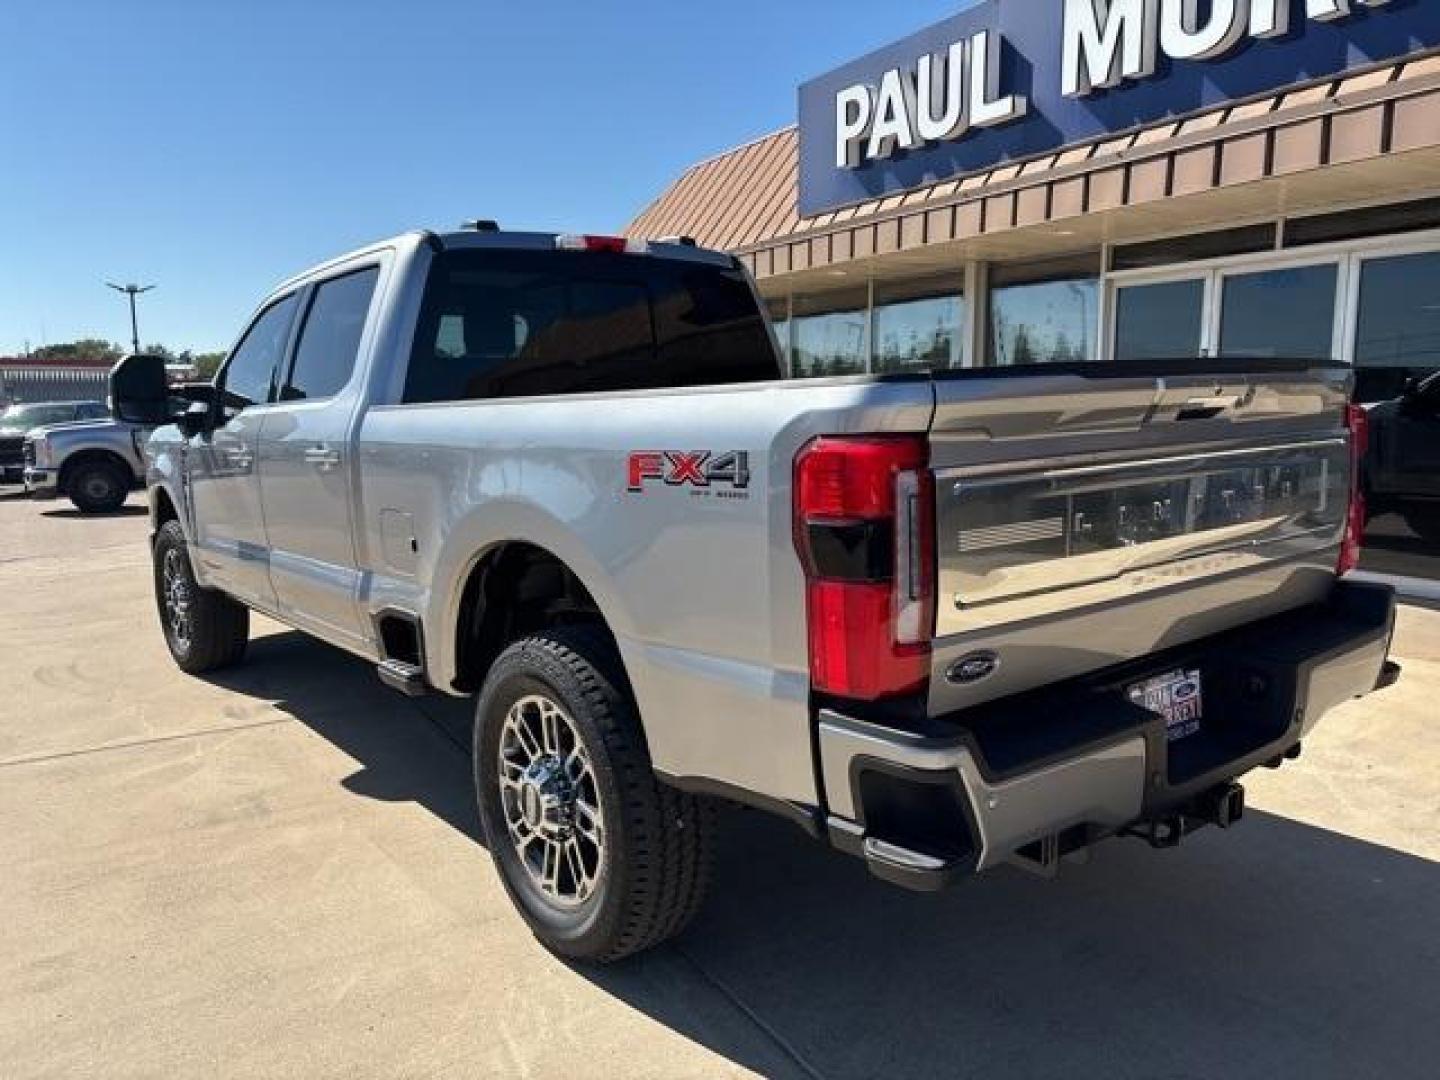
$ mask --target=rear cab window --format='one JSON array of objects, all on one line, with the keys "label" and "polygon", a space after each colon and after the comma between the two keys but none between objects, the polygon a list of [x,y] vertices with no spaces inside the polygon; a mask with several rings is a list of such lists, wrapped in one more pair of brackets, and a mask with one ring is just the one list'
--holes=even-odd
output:
[{"label": "rear cab window", "polygon": [[403,402],[412,403],[736,384],[780,379],[780,361],[749,279],[737,268],[686,260],[603,252],[474,249],[438,253],[430,272],[407,375]]},{"label": "rear cab window", "polygon": [[372,266],[321,282],[316,287],[303,323],[291,368],[280,396],[282,402],[331,398],[347,385],[353,372],[361,339],[379,276],[379,268]]}]

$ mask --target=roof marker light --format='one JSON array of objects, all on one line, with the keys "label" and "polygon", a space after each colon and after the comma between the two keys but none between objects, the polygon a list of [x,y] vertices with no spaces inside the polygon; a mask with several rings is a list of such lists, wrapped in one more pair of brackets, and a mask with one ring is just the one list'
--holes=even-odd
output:
[{"label": "roof marker light", "polygon": [[622,237],[585,234],[560,234],[555,237],[555,247],[560,250],[602,252],[621,254],[648,254],[649,246],[646,241]]}]

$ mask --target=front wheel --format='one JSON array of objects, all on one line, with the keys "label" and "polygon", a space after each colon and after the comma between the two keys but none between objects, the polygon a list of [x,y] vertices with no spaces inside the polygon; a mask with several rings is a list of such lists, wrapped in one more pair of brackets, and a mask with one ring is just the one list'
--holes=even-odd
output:
[{"label": "front wheel", "polygon": [[249,610],[222,592],[201,588],[194,576],[183,531],[178,521],[171,520],[162,525],[156,535],[153,551],[153,572],[157,606],[167,646],[178,667],[190,674],[199,674],[237,663],[244,656],[249,636]]},{"label": "front wheel", "polygon": [[709,879],[714,810],[706,801],[660,784],[653,772],[640,726],[614,646],[603,632],[589,627],[563,627],[515,642],[494,663],[478,701],[475,725],[474,770],[481,817],[490,851],[508,895],[539,940],[552,951],[568,958],[606,963],[643,951],[678,933],[698,910]]},{"label": "front wheel", "polygon": [[84,514],[115,513],[124,503],[129,491],[128,478],[117,465],[107,461],[89,461],[77,465],[67,480],[66,487],[72,503]]}]

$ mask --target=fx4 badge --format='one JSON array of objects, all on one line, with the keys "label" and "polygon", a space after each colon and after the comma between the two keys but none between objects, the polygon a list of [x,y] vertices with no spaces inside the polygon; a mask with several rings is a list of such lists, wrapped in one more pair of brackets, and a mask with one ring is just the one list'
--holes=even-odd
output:
[{"label": "fx4 badge", "polygon": [[698,489],[725,488],[724,494],[735,497],[734,493],[747,491],[750,481],[747,451],[717,453],[710,451],[686,451],[682,452],[633,452],[628,457],[628,492],[641,494],[649,482],[661,482],[670,487],[692,487]]}]

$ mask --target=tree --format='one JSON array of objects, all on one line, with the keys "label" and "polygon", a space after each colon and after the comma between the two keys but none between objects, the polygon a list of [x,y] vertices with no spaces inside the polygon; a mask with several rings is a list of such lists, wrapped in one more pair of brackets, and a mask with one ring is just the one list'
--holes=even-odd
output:
[{"label": "tree", "polygon": [[110,364],[119,359],[122,354],[120,347],[103,339],[95,338],[83,338],[72,342],[43,346],[34,350],[30,355],[34,359],[64,362],[76,362],[88,360],[104,361]]},{"label": "tree", "polygon": [[1029,329],[1023,324],[1016,329],[1011,358],[1011,363],[1018,365],[1027,365],[1037,363],[1038,357],[1030,339]]},{"label": "tree", "polygon": [[1081,344],[1074,341],[1062,330],[1057,339],[1051,360],[1058,363],[1084,363],[1087,358]]},{"label": "tree", "polygon": [[213,379],[226,355],[222,350],[217,352],[199,353],[190,357],[190,361],[197,369],[201,378],[205,380]]}]

